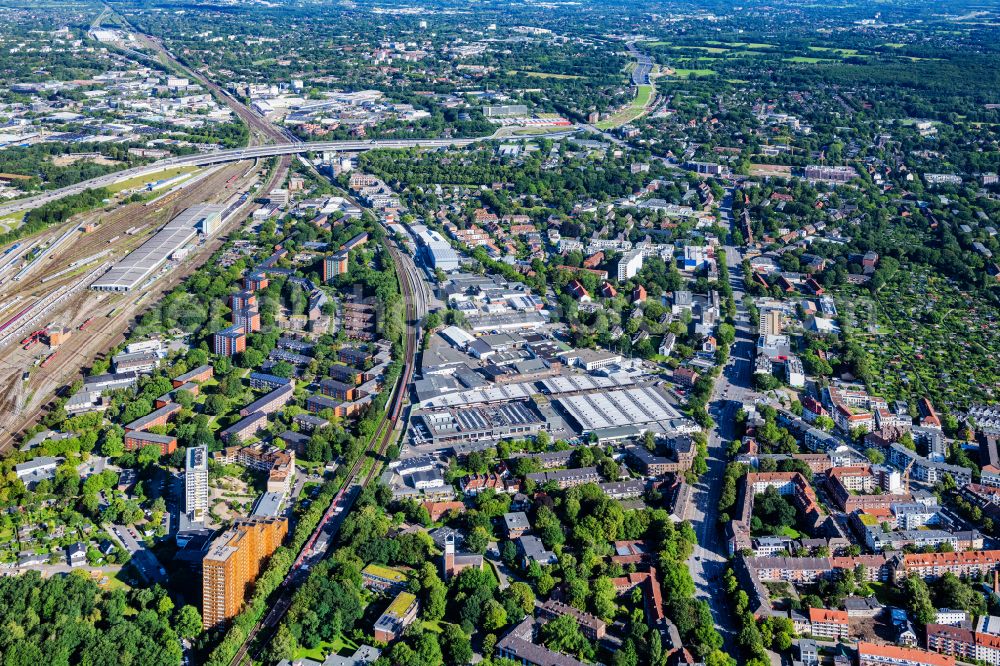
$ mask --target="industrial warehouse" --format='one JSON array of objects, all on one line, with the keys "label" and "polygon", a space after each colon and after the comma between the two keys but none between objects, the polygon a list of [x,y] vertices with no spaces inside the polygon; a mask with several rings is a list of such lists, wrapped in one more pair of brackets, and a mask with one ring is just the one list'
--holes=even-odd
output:
[{"label": "industrial warehouse", "polygon": [[104,291],[126,292],[134,289],[168,259],[186,245],[199,232],[207,236],[212,234],[222,223],[221,217],[224,207],[220,205],[202,204],[190,207],[175,217],[138,248],[129,254],[90,286],[93,290]]},{"label": "industrial warehouse", "polygon": [[418,443],[431,442],[437,445],[450,445],[463,442],[496,441],[506,438],[532,436],[548,428],[546,420],[530,400],[515,400],[503,404],[461,409],[434,410],[418,414],[413,420],[414,441]]},{"label": "industrial warehouse", "polygon": [[423,225],[412,225],[412,231],[418,240],[422,251],[427,259],[434,268],[448,272],[457,270],[460,263],[459,257],[456,251],[438,231],[432,230]]},{"label": "industrial warehouse", "polygon": [[556,402],[566,411],[585,433],[624,426],[649,426],[655,423],[666,424],[680,418],[680,414],[659,390],[651,386],[643,386],[629,389],[583,394],[559,398]]}]

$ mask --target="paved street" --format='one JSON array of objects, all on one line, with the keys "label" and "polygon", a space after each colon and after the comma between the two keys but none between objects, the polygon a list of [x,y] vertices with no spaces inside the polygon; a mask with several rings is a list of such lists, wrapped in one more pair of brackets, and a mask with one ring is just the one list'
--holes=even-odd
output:
[{"label": "paved street", "polygon": [[109,578],[113,578],[121,568],[121,565],[87,566],[71,566],[67,564],[41,564],[22,567],[14,566],[0,568],[0,576],[7,575],[19,575],[31,571],[39,571],[43,577],[47,577],[59,574],[66,574],[76,571],[84,571],[90,573],[99,573],[107,575]]},{"label": "paved street", "polygon": [[[737,306],[736,339],[732,347],[729,363],[716,382],[709,404],[709,412],[716,425],[709,434],[709,450],[708,471],[695,486],[688,515],[698,537],[689,566],[697,590],[696,595],[709,601],[717,628],[724,637],[726,652],[733,653],[736,648],[736,631],[721,580],[727,561],[727,546],[723,534],[718,525],[718,505],[726,463],[726,445],[736,437],[735,416],[744,402],[754,398],[751,381],[755,333],[751,326],[747,312],[742,303],[743,285],[740,254],[736,247],[726,247],[727,262],[730,272],[730,281]],[[727,192],[724,216],[729,220],[728,207],[732,196]]]},{"label": "paved street", "polygon": [[632,73],[632,83],[637,86],[650,84],[650,74],[652,70],[653,64],[652,60],[649,56],[638,51],[633,43],[629,43],[627,47],[630,55],[636,59],[636,65]]},{"label": "paved street", "polygon": [[166,583],[166,573],[153,553],[146,548],[144,544],[138,541],[130,528],[120,525],[109,524],[105,527],[110,536],[130,553],[132,563],[143,578],[150,584]]}]

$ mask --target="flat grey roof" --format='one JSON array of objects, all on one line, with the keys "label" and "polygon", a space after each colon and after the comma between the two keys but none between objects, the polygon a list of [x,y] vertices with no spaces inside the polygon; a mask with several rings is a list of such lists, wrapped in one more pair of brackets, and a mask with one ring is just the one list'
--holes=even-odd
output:
[{"label": "flat grey roof", "polygon": [[259,498],[253,511],[252,516],[277,517],[283,508],[284,502],[284,498],[281,493],[271,492],[266,492]]},{"label": "flat grey roof", "polygon": [[134,288],[164,262],[174,252],[182,247],[196,235],[198,222],[208,215],[202,211],[207,208],[220,208],[202,205],[189,208],[171,220],[138,248],[125,257],[90,286],[95,290],[126,291]]},{"label": "flat grey roof", "polygon": [[587,431],[631,425],[670,421],[679,417],[679,413],[667,400],[666,396],[654,387],[649,386],[578,395],[558,398],[557,402]]},{"label": "flat grey roof", "polygon": [[199,446],[197,447],[192,447],[187,450],[186,461],[186,470],[207,469],[207,447],[203,446]]}]

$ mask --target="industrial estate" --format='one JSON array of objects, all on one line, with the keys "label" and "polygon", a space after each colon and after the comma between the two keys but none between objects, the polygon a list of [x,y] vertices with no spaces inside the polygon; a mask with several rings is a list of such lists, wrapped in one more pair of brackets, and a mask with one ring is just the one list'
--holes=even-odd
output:
[{"label": "industrial estate", "polygon": [[38,5],[12,0],[0,8],[0,627],[3,664],[373,666],[772,666],[1000,666],[1000,136],[1000,9],[993,2],[853,1],[838,5],[630,2],[206,3],[117,1]]}]

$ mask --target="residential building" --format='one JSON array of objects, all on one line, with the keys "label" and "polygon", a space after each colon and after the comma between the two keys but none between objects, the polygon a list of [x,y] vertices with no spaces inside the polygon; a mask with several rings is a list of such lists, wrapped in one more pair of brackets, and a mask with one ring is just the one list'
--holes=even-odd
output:
[{"label": "residential building", "polygon": [[323,263],[322,278],[324,282],[329,282],[337,276],[348,273],[349,263],[349,253],[345,250],[340,250],[332,255],[325,257]]},{"label": "residential building", "polygon": [[185,458],[185,511],[194,522],[203,520],[208,509],[208,462],[207,445],[187,448]]},{"label": "residential building", "polygon": [[242,290],[232,295],[230,299],[230,305],[233,310],[241,310],[245,309],[256,308],[257,304],[257,296],[252,292]]},{"label": "residential building", "polygon": [[288,524],[286,518],[272,518],[255,517],[237,520],[232,527],[213,541],[203,560],[203,591],[202,610],[203,624],[206,629],[212,629],[222,626],[238,614],[244,603],[247,592],[262,570],[266,561],[281,544],[287,532]]},{"label": "residential building", "polygon": [[809,608],[808,616],[811,627],[812,636],[842,640],[848,638],[849,628],[849,614],[845,611],[827,609]]},{"label": "residential building", "polygon": [[526,513],[520,512],[509,512],[504,514],[505,532],[508,539],[515,539],[522,536],[531,530],[531,525]]},{"label": "residential building", "polygon": [[246,336],[244,327],[234,325],[213,334],[213,352],[218,355],[227,356],[233,356],[246,350]]},{"label": "residential building", "polygon": [[976,658],[976,632],[959,625],[952,623],[937,622],[926,625],[927,648],[931,651],[965,660],[971,660]]},{"label": "residential building", "polygon": [[550,599],[542,604],[539,610],[539,617],[554,619],[558,617],[567,615],[575,619],[585,637],[589,640],[594,641],[600,640],[606,635],[606,623],[595,616],[577,609],[562,602]]},{"label": "residential building", "polygon": [[681,385],[687,387],[693,387],[696,383],[700,376],[698,373],[690,368],[685,367],[681,367],[674,370],[673,375],[674,380]]},{"label": "residential building", "polygon": [[633,278],[642,268],[644,258],[644,254],[642,250],[632,250],[622,256],[618,263],[617,269],[619,281],[624,281]]},{"label": "residential building", "polygon": [[155,426],[161,426],[166,425],[170,417],[182,410],[178,403],[168,402],[162,407],[124,426],[125,432],[143,431]]},{"label": "residential building", "polygon": [[516,663],[525,666],[587,666],[586,664],[568,655],[553,651],[534,642],[535,620],[531,617],[527,617],[496,644],[496,657],[509,659]]},{"label": "residential building", "polygon": [[253,333],[261,330],[261,319],[259,311],[255,308],[247,308],[245,309],[233,309],[231,315],[233,325],[242,329],[248,333]]},{"label": "residential building", "polygon": [[898,579],[914,573],[925,579],[936,579],[948,571],[961,578],[974,574],[985,576],[1000,568],[1000,550],[984,550],[944,553],[910,553],[897,555],[895,561],[895,575]]},{"label": "residential building", "polygon": [[937,609],[935,619],[937,624],[941,625],[958,626],[964,624],[968,619],[968,615],[964,610],[946,609]]},{"label": "residential building", "polygon": [[879,645],[863,641],[859,641],[857,649],[858,653],[858,666],[955,666],[955,659],[916,648],[902,647],[891,645]]},{"label": "residential building", "polygon": [[819,662],[819,655],[816,641],[809,639],[798,639],[799,655],[799,660],[802,666],[818,666]]},{"label": "residential building", "polygon": [[419,606],[417,599],[413,594],[404,591],[398,593],[382,615],[377,619],[373,628],[375,640],[384,643],[389,643],[401,635],[404,629],[416,619]]},{"label": "residential building", "polygon": [[802,388],[805,384],[805,375],[802,362],[797,356],[789,356],[785,362],[785,368],[787,381],[789,386],[795,388]]},{"label": "residential building", "polygon": [[255,436],[257,432],[266,427],[267,419],[267,415],[261,412],[256,412],[250,414],[231,426],[218,433],[219,438],[224,442],[230,443],[234,438],[239,442],[245,441]]},{"label": "residential building", "polygon": [[240,410],[240,415],[244,417],[257,413],[269,414],[277,411],[285,406],[294,396],[294,384],[289,382],[273,390],[264,396],[246,406]]},{"label": "residential building", "polygon": [[843,602],[844,608],[849,618],[864,618],[871,619],[882,613],[883,607],[874,596],[868,597],[854,596],[850,596],[845,598]]},{"label": "residential building", "polygon": [[286,495],[291,490],[291,482],[295,472],[295,455],[294,450],[285,450],[263,443],[259,443],[248,446],[230,446],[212,455],[221,464],[241,464],[251,469],[268,472],[267,491]]},{"label": "residential building", "polygon": [[248,377],[249,383],[251,388],[260,390],[263,389],[271,390],[279,388],[292,382],[293,380],[289,378],[279,377],[271,374],[260,372],[251,372]]},{"label": "residential building", "polygon": [[584,468],[546,471],[528,474],[525,478],[530,481],[535,482],[538,486],[542,486],[550,482],[554,482],[560,489],[564,489],[588,483],[596,483],[600,481],[600,477],[595,466]]},{"label": "residential building", "polygon": [[177,448],[177,441],[176,437],[169,435],[163,435],[141,431],[127,432],[124,438],[125,449],[131,451],[141,449],[147,446],[156,446],[160,449],[160,456],[172,454]]},{"label": "residential building", "polygon": [[534,536],[522,536],[516,540],[522,555],[523,565],[527,568],[531,562],[536,562],[541,565],[548,565],[556,563],[557,559],[555,553],[546,549],[540,539]]}]

